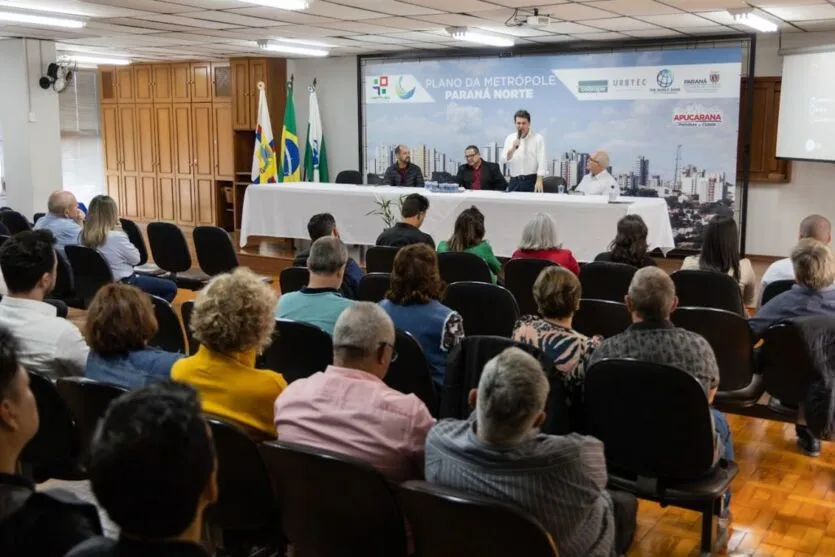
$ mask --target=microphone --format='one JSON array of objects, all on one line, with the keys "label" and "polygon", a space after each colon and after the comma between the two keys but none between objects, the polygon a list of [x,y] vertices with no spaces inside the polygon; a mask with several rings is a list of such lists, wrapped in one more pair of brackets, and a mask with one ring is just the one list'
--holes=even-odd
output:
[{"label": "microphone", "polygon": [[521,140],[522,134],[521,130],[517,130],[517,138]]}]

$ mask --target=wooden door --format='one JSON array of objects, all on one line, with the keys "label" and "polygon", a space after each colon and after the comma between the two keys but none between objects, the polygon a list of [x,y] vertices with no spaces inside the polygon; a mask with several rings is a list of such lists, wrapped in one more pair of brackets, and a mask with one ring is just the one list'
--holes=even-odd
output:
[{"label": "wooden door", "polygon": [[[750,143],[750,165],[749,182],[764,182],[785,183],[790,180],[791,168],[791,161],[776,159],[777,132],[781,89],[781,77],[755,77],[753,83],[753,110]],[[740,98],[739,122],[740,138],[742,139],[748,111],[747,79],[743,77]],[[738,144],[737,174],[739,179],[743,177],[744,141],[740,140]]]},{"label": "wooden door", "polygon": [[213,135],[215,171],[215,178],[218,180],[234,180],[234,133],[232,127],[232,106],[228,103],[215,103],[213,106],[213,122],[214,126]]},{"label": "wooden door", "polygon": [[213,141],[212,106],[210,103],[197,103],[192,105],[192,127],[193,133],[192,152],[195,177],[214,178],[213,152],[214,148]]},{"label": "wooden door", "polygon": [[156,117],[154,105],[150,104],[136,104],[136,121],[138,145],[138,171],[142,174],[156,174],[155,139],[155,119]]},{"label": "wooden door", "polygon": [[191,64],[190,72],[191,76],[191,98],[192,102],[204,102],[211,101],[213,96],[212,89],[212,72],[211,63],[207,62]]},{"label": "wooden door", "polygon": [[140,198],[139,177],[135,174],[122,174],[122,189],[121,193],[123,197],[119,203],[119,210],[120,215],[130,219],[139,219],[140,215]]},{"label": "wooden door", "polygon": [[174,64],[171,66],[172,76],[172,100],[175,102],[189,102],[191,99],[191,90],[190,65],[186,63],[184,64]]},{"label": "wooden door", "polygon": [[134,102],[135,98],[134,71],[133,67],[127,66],[129,67],[121,67],[116,70],[117,96],[117,101],[120,103],[129,103]]},{"label": "wooden door", "polygon": [[117,96],[116,73],[115,67],[111,66],[100,66],[98,71],[99,83],[99,99],[101,104],[113,103],[117,103]]},{"label": "wooden door", "polygon": [[212,99],[214,102],[227,101],[231,101],[232,95],[232,80],[230,63],[212,63]]},{"label": "wooden door", "polygon": [[176,193],[174,176],[168,176],[160,175],[157,180],[158,195],[158,214],[157,218],[161,220],[173,222],[177,220]]},{"label": "wooden door", "polygon": [[105,183],[107,195],[114,199],[118,206],[120,205],[121,195],[120,196],[121,182],[120,175],[117,173],[107,173]]},{"label": "wooden door", "polygon": [[120,105],[118,109],[119,121],[118,119],[120,149],[121,171],[129,173],[137,173],[139,169],[137,154],[137,142],[136,109],[135,105]]},{"label": "wooden door", "polygon": [[176,179],[175,189],[176,201],[175,205],[177,209],[177,223],[182,224],[194,225],[195,221],[194,210],[193,180],[191,177],[177,176]]},{"label": "wooden door", "polygon": [[196,211],[197,209],[196,218],[198,225],[215,225],[217,221],[215,207],[215,183],[213,179],[203,178],[195,178]]},{"label": "wooden door", "polygon": [[264,59],[254,59],[249,61],[249,75],[250,79],[249,90],[251,92],[249,113],[250,123],[250,129],[254,130],[257,126],[258,117],[259,91],[258,86],[259,82],[264,82],[265,84],[273,87],[278,86],[282,86],[282,84],[267,84],[267,61]]},{"label": "wooden door", "polygon": [[158,174],[163,175],[173,175],[175,172],[175,145],[173,121],[173,116],[174,106],[169,104],[159,104],[154,106],[154,110],[155,114],[154,123],[156,131],[155,154],[156,168]]},{"label": "wooden door", "polygon": [[140,203],[139,210],[139,218],[146,221],[153,221],[157,219],[158,211],[158,199],[157,180],[156,175],[146,175],[142,174],[139,178],[139,199]]},{"label": "wooden door", "polygon": [[148,65],[139,65],[134,68],[135,98],[136,102],[152,102],[153,98],[153,77],[152,66]]},{"label": "wooden door", "polygon": [[167,64],[152,65],[153,79],[153,84],[154,102],[171,102],[173,98],[172,95],[172,89],[171,66]]},{"label": "wooden door", "polygon": [[173,104],[174,150],[175,155],[174,162],[174,174],[184,176],[191,176],[193,172],[192,139],[192,122],[191,105],[187,104]]},{"label": "wooden door", "polygon": [[102,105],[101,110],[101,124],[103,143],[105,169],[106,173],[118,173],[121,168],[121,161],[119,141],[119,133],[118,122],[119,120],[118,107],[114,105]]},{"label": "wooden door", "polygon": [[250,98],[251,92],[249,86],[249,64],[247,59],[238,59],[231,62],[232,76],[232,93],[233,126],[234,130],[253,130],[255,127],[250,125]]}]

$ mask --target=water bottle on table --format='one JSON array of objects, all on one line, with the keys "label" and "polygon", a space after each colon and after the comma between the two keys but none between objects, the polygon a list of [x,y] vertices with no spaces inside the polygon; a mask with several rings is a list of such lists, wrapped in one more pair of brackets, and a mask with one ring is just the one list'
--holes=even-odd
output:
[{"label": "water bottle on table", "polygon": [[608,196],[608,201],[611,203],[616,202],[618,198],[619,194],[619,189],[617,185],[616,184],[612,184],[609,189]]}]

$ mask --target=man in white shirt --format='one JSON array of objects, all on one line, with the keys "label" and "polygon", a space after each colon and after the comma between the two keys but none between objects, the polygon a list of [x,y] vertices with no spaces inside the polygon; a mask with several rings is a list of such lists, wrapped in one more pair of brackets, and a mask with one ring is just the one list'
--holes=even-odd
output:
[{"label": "man in white shirt", "polygon": [[517,132],[507,136],[504,146],[504,154],[511,178],[508,183],[507,191],[538,192],[543,192],[543,179],[546,168],[546,156],[545,141],[541,134],[533,133],[530,127],[530,113],[525,110],[518,110],[514,116],[515,124]]},{"label": "man in white shirt", "polygon": [[20,232],[6,241],[0,250],[0,266],[9,291],[0,302],[0,324],[10,330],[20,344],[19,360],[27,370],[39,372],[51,378],[69,375],[83,375],[89,349],[77,327],[69,321],[58,317],[56,307],[43,301],[54,286],[57,273],[57,254],[54,248],[54,236],[47,230]]},{"label": "man in white shirt", "polygon": [[[812,238],[828,245],[831,243],[831,224],[829,220],[821,215],[814,214],[808,216],[801,221],[799,229],[799,239]],[[760,293],[761,296],[768,284],[774,282],[781,280],[795,280],[794,270],[791,258],[785,258],[774,262],[767,269],[762,278]]]},{"label": "man in white shirt", "polygon": [[616,181],[607,170],[610,163],[609,157],[607,153],[603,151],[596,151],[590,155],[586,165],[588,172],[583,178],[575,190],[581,192],[587,195],[606,195],[612,187],[616,188],[619,193],[619,187]]}]

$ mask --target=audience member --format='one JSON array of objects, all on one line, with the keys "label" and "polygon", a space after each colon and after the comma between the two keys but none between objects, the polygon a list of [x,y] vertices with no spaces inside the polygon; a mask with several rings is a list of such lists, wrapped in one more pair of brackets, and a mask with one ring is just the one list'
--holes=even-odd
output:
[{"label": "audience member", "polygon": [[544,259],[552,261],[579,276],[579,265],[570,250],[562,248],[558,240],[557,229],[557,224],[551,216],[545,213],[536,213],[524,227],[521,241],[519,247],[512,255],[513,259],[523,258]]},{"label": "audience member", "polygon": [[478,256],[486,262],[490,270],[493,283],[495,283],[498,275],[501,271],[501,263],[496,257],[489,242],[485,240],[485,229],[484,216],[477,207],[473,206],[460,213],[455,222],[453,234],[448,241],[441,241],[437,248],[438,253],[447,252],[467,252]]},{"label": "audience member", "polygon": [[434,421],[424,404],[413,394],[403,394],[387,386],[383,381],[390,364],[396,357],[394,350],[395,333],[393,323],[378,306],[369,302],[358,302],[342,313],[337,322],[334,333],[334,363],[324,371],[293,382],[275,402],[275,423],[280,440],[310,445],[365,460],[393,480],[398,482],[422,477],[425,437]]},{"label": "audience member", "polygon": [[255,368],[256,356],[270,344],[275,325],[273,312],[276,300],[274,292],[248,269],[239,267],[231,273],[217,276],[199,292],[192,313],[191,328],[195,338],[200,344],[198,353],[173,364],[171,375],[174,380],[191,384],[201,395],[203,410],[207,413],[239,423],[263,434],[274,436],[272,405],[277,396],[286,388],[287,384],[282,375],[274,371]]},{"label": "audience member", "polygon": [[439,301],[444,297],[446,286],[439,274],[436,252],[424,244],[416,244],[399,250],[395,258],[391,280],[391,287],[380,305],[390,317],[396,327],[412,334],[422,346],[432,371],[433,380],[439,387],[443,385],[448,352],[464,338],[463,322],[460,315]]},{"label": "audience member", "polygon": [[647,242],[648,228],[640,215],[627,215],[618,220],[616,237],[609,246],[609,251],[601,253],[595,257],[595,261],[613,262],[627,264],[639,268],[656,265],[655,261],[647,254],[648,248]]},{"label": "audience member", "polygon": [[37,491],[31,480],[17,474],[17,461],[23,449],[39,429],[39,417],[36,402],[29,385],[29,376],[18,356],[18,343],[7,328],[0,327],[0,555],[7,557],[62,557],[71,548],[87,538],[102,533],[96,506],[78,501],[70,495],[59,491]]},{"label": "audience member", "polygon": [[49,230],[22,231],[5,242],[0,250],[0,265],[9,291],[0,302],[0,324],[12,331],[20,344],[19,360],[28,370],[41,373],[51,378],[68,375],[83,375],[89,349],[77,327],[72,323],[57,316],[57,308],[43,300],[54,288],[57,272],[57,253],[53,247],[54,237]]},{"label": "audience member", "polygon": [[46,229],[52,233],[56,241],[56,249],[63,254],[65,245],[78,245],[85,216],[83,212],[79,210],[76,197],[70,191],[55,191],[48,197],[48,213],[35,223],[34,230]]},{"label": "audience member", "polygon": [[563,436],[541,434],[536,429],[544,422],[549,383],[536,359],[518,348],[508,348],[485,365],[476,390],[470,392],[470,402],[477,408],[468,420],[443,419],[429,433],[426,444],[426,478],[430,482],[516,504],[537,518],[552,536],[561,557],[604,557],[625,553],[631,543],[636,526],[637,500],[630,494],[606,491],[607,475],[603,444],[599,440],[575,433]]},{"label": "audience member", "polygon": [[553,363],[555,370],[562,379],[570,399],[579,403],[586,364],[594,349],[599,345],[601,337],[590,338],[572,329],[572,320],[575,312],[579,309],[581,297],[581,285],[579,279],[565,268],[550,266],[541,271],[533,286],[533,294],[540,316],[532,315],[522,316],[516,323],[513,333],[514,340],[537,346]]},{"label": "audience member", "polygon": [[[322,237],[331,236],[340,238],[339,230],[337,229],[334,217],[329,213],[320,213],[312,216],[308,222],[307,228],[311,242],[314,242]],[[359,283],[364,273],[360,267],[353,258],[348,257],[344,277],[340,288],[340,292],[344,297],[355,300],[358,289]],[[306,249],[297,253],[293,262],[293,266],[307,267],[307,262],[310,250]]]},{"label": "audience member", "polygon": [[173,353],[147,346],[148,342],[158,330],[158,325],[150,299],[144,292],[125,284],[113,283],[102,287],[96,294],[88,308],[84,334],[90,347],[90,352],[86,363],[85,376],[95,380],[115,384],[131,389],[140,387],[149,382],[170,379],[172,365],[184,356],[179,353]]},{"label": "audience member", "polygon": [[339,289],[344,277],[348,257],[346,248],[338,237],[326,236],[317,240],[312,244],[307,263],[310,274],[308,285],[299,291],[282,294],[275,309],[275,318],[288,319],[313,324],[332,335],[334,326],[340,314],[354,302],[340,295]]},{"label": "audience member", "polygon": [[209,557],[209,553],[201,546],[204,510],[218,499],[217,466],[213,442],[208,427],[201,415],[200,402],[194,390],[186,385],[165,382],[152,384],[122,396],[111,404],[98,428],[91,445],[89,472],[92,488],[99,503],[121,530],[118,541],[102,537],[90,539],[74,549],[67,557]]},{"label": "audience member", "polygon": [[682,270],[705,270],[726,273],[738,282],[742,296],[744,305],[750,307],[755,305],[756,301],[755,297],[756,279],[752,265],[747,258],[740,259],[739,246],[739,237],[737,225],[733,217],[715,216],[709,223],[704,231],[703,242],[700,255],[689,256],[685,258],[681,267]]},{"label": "audience member", "polygon": [[423,195],[415,193],[407,196],[403,201],[401,207],[402,221],[383,231],[377,239],[376,245],[380,246],[401,247],[417,243],[425,243],[434,248],[435,243],[431,235],[421,232],[420,228],[424,222],[429,208],[429,200]]},{"label": "audience member", "polygon": [[[831,222],[826,218],[820,215],[814,214],[808,216],[801,221],[799,228],[799,239],[810,238],[817,240],[828,245],[831,243]],[[791,256],[774,262],[770,265],[762,276],[760,292],[762,294],[770,283],[782,280],[795,280],[794,267]]]},{"label": "audience member", "polygon": [[404,145],[398,145],[395,149],[396,162],[386,169],[383,179],[384,185],[403,187],[415,187],[424,188],[424,182],[423,172],[421,168],[411,162],[409,148]]},{"label": "audience member", "polygon": [[133,267],[140,263],[140,253],[130,241],[126,233],[122,231],[115,200],[107,195],[98,195],[93,198],[90,205],[87,219],[81,234],[81,244],[97,250],[106,261],[115,280],[134,286],[148,293],[162,298],[171,303],[177,295],[177,286],[172,280],[136,274]]}]

